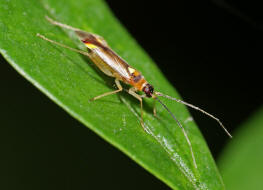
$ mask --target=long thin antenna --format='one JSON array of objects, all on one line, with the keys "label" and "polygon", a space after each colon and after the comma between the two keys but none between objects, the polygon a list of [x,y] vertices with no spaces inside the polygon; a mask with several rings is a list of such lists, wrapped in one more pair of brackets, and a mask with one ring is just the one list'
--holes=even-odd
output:
[{"label": "long thin antenna", "polygon": [[155,92],[156,95],[164,97],[168,99],[169,99],[173,100],[177,102],[185,105],[199,111],[208,116],[212,118],[217,121],[229,137],[232,138],[232,136],[224,126],[220,120],[216,117],[209,113],[198,107],[188,103],[176,98],[168,96],[168,95],[163,94],[160,92]]},{"label": "long thin antenna", "polygon": [[191,153],[193,161],[195,168],[197,168],[197,166],[195,158],[192,147],[191,143],[186,132],[183,127],[179,121],[174,115],[168,108],[164,103],[162,103],[160,99],[155,96],[154,98],[166,109],[176,122],[178,125],[182,130],[185,137],[190,148]]}]

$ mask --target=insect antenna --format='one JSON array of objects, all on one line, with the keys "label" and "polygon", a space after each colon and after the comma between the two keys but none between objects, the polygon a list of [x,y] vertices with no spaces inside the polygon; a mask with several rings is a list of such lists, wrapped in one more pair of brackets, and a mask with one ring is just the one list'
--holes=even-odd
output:
[{"label": "insect antenna", "polygon": [[217,121],[229,137],[232,138],[232,136],[228,131],[220,120],[216,117],[200,108],[191,104],[176,98],[168,96],[168,95],[163,94],[160,92],[155,92],[156,95],[164,97],[168,99],[173,100],[177,102],[185,105],[199,111],[213,119]]},{"label": "insect antenna", "polygon": [[160,99],[155,96],[154,98],[166,109],[176,122],[180,128],[181,128],[184,135],[190,148],[191,153],[193,161],[195,168],[197,168],[197,166],[195,158],[192,147],[191,143],[186,132],[183,127],[179,121],[169,109]]}]

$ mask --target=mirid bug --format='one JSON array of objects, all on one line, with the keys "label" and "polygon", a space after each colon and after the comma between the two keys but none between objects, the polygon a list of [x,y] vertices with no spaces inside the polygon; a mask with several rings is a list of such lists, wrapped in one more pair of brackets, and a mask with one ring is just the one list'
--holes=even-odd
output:
[{"label": "mirid bug", "polygon": [[[105,74],[111,77],[115,78],[115,82],[118,89],[114,91],[105,93],[97,96],[91,99],[93,101],[106,96],[110,95],[115,94],[123,90],[120,81],[127,84],[131,86],[131,87],[127,92],[134,97],[140,101],[141,117],[140,122],[145,131],[144,125],[143,118],[143,107],[142,98],[152,98],[158,101],[168,112],[176,122],[181,129],[186,139],[190,149],[192,156],[194,166],[197,168],[197,166],[191,143],[186,132],[180,122],[168,108],[157,96],[161,96],[185,105],[201,112],[216,120],[225,131],[229,137],[233,137],[231,135],[224,126],[219,119],[205,111],[193,105],[183,101],[176,98],[171,97],[160,92],[155,91],[153,86],[147,82],[143,75],[139,71],[132,67],[109,47],[107,43],[101,36],[87,32],[53,20],[47,16],[46,18],[51,24],[59,26],[74,31],[78,37],[86,46],[88,51],[84,51],[69,47],[65,45],[52,40],[47,38],[43,35],[37,34],[37,36],[43,39],[52,43],[71,50],[79,53],[89,57],[90,60]],[[138,91],[144,92],[144,95],[137,94]],[[154,108],[154,115],[156,115],[155,106]]]}]

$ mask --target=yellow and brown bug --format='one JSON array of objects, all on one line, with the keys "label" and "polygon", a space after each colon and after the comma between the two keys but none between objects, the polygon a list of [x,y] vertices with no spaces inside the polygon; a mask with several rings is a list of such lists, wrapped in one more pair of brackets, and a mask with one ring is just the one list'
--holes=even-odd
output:
[{"label": "yellow and brown bug", "polygon": [[[140,101],[141,113],[141,117],[140,122],[144,130],[143,113],[143,105],[142,98],[146,97],[149,98],[153,98],[159,102],[169,113],[177,123],[180,128],[181,128],[189,146],[192,156],[193,162],[195,167],[197,167],[194,154],[192,148],[191,143],[183,127],[173,114],[167,107],[157,96],[161,96],[170,99],[202,112],[203,113],[216,120],[230,137],[232,137],[231,135],[223,125],[218,118],[199,108],[193,105],[183,101],[155,91],[153,86],[147,82],[143,75],[139,71],[132,67],[123,59],[118,55],[109,47],[107,43],[101,36],[81,30],[59,22],[55,21],[48,17],[45,18],[52,24],[74,31],[80,40],[84,43],[88,50],[89,51],[84,51],[69,47],[65,45],[52,40],[47,38],[43,35],[37,34],[37,36],[43,39],[52,43],[71,50],[79,53],[89,57],[90,60],[105,74],[111,77],[115,78],[115,82],[118,89],[114,91],[105,93],[90,99],[94,101],[105,96],[115,94],[123,90],[120,81],[127,84],[131,86],[127,92],[134,97]],[[144,95],[139,95],[137,92],[139,91],[144,92]],[[154,115],[156,113],[154,107]]]}]

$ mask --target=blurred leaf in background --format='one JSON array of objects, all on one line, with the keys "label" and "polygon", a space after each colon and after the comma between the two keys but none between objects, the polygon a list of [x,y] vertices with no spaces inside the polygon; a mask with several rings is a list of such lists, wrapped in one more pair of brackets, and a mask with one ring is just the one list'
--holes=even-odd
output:
[{"label": "blurred leaf in background", "polygon": [[263,108],[262,108],[257,112],[244,123],[240,129],[234,134],[234,138],[229,143],[222,153],[218,163],[219,163],[219,168],[223,177],[227,190],[248,190],[246,189],[261,190],[263,187],[263,163],[262,165],[263,157]]}]

